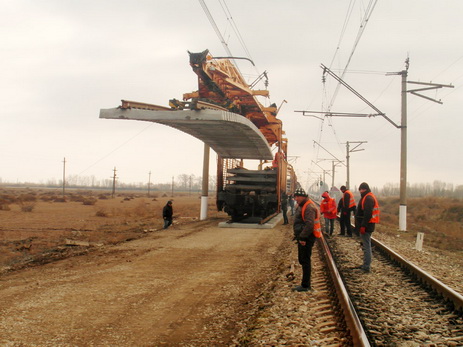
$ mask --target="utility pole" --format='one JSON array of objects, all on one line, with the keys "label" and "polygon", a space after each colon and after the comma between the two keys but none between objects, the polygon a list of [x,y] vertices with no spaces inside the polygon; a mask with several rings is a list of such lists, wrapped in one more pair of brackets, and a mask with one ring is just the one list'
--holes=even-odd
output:
[{"label": "utility pole", "polygon": [[399,231],[407,231],[407,207],[406,203],[407,197],[407,90],[406,92],[408,69],[409,65],[407,57],[406,66],[406,70],[403,70],[400,72],[401,76],[401,149],[400,172],[400,189],[399,222]]},{"label": "utility pole", "polygon": [[201,197],[200,216],[200,220],[204,220],[207,219],[207,215],[208,193],[209,171],[209,167],[210,147],[205,143],[204,142],[203,162],[203,166],[202,189]]},{"label": "utility pole", "polygon": [[112,197],[113,199],[115,194],[116,180],[116,167],[114,167],[113,171],[113,175],[112,180],[113,178],[112,189]]},{"label": "utility pole", "polygon": [[[361,144],[366,143],[368,142],[366,141],[347,141],[346,144],[346,160],[347,166],[346,164],[347,170],[346,188],[350,189],[350,154],[348,153],[354,152],[361,151],[365,149],[360,149],[356,150]],[[354,143],[358,145],[351,149],[349,145],[351,144]]]},{"label": "utility pole", "polygon": [[[409,60],[407,57],[406,62],[406,69],[399,72],[389,73],[387,75],[402,75],[401,87],[401,124],[398,125],[377,108],[370,102],[330,70],[327,66],[322,65],[323,70],[335,79],[374,110],[377,112],[374,114],[363,114],[341,113],[322,112],[310,111],[295,111],[297,112],[310,113],[321,113],[327,116],[352,117],[370,117],[381,116],[394,126],[401,130],[401,158],[400,181],[400,198],[399,221],[399,230],[406,231],[406,219],[407,173],[407,92],[409,92],[413,94],[435,102],[441,104],[442,102],[417,93],[419,91],[435,89],[445,87],[453,88],[455,86],[432,83],[417,82],[407,81],[408,70],[409,66]],[[429,87],[407,90],[407,83],[425,85]]]},{"label": "utility pole", "polygon": [[174,197],[174,176],[172,176],[172,181],[171,190],[172,188],[171,193],[171,197]]},{"label": "utility pole", "polygon": [[[445,87],[454,88],[454,85],[447,85],[432,83],[419,82],[411,81],[407,81],[409,62],[409,58],[405,60],[406,69],[399,72],[389,73],[386,75],[401,75],[401,124],[399,128],[401,129],[401,149],[400,172],[400,196],[399,219],[399,231],[407,231],[407,94],[408,92],[412,94],[440,104],[442,104],[441,100],[437,100],[417,93],[419,91],[430,90]],[[429,87],[407,90],[407,83],[427,86]]]},{"label": "utility pole", "polygon": [[66,160],[64,156],[63,165],[63,186],[62,190],[63,200],[65,196],[65,180],[66,164]]},{"label": "utility pole", "polygon": [[[328,173],[329,176],[329,170],[326,170],[317,163],[314,161],[311,162],[313,163],[321,169],[322,171],[323,178],[321,178],[321,176],[319,181],[322,181],[324,185],[326,182],[325,180],[326,178],[325,174]],[[319,186],[322,187],[322,185]]]},{"label": "utility pole", "polygon": [[336,160],[330,159],[318,159],[318,162],[328,160],[326,161],[331,161],[331,179],[332,177],[331,183],[331,187],[334,187],[335,183],[334,184],[335,178],[336,166],[341,164],[345,165],[344,164],[343,162],[338,160],[337,158]]},{"label": "utility pole", "polygon": [[149,173],[148,188],[148,197],[150,197],[150,191],[151,177],[151,170]]},{"label": "utility pole", "polygon": [[[346,166],[346,164],[345,164],[330,152],[322,146],[316,141],[314,139],[314,143],[316,144],[330,155],[334,158],[336,162]],[[333,160],[332,173],[332,188],[334,185],[334,174],[335,170],[335,168],[334,170],[335,165]],[[348,160],[347,162],[347,175],[349,175]],[[319,165],[315,163],[317,166]],[[323,167],[322,170],[324,170]],[[304,112],[306,111],[301,111]]]},{"label": "utility pole", "polygon": [[334,187],[335,185],[335,169],[337,165],[342,164],[344,163],[338,161],[332,160],[332,183],[331,187]]}]

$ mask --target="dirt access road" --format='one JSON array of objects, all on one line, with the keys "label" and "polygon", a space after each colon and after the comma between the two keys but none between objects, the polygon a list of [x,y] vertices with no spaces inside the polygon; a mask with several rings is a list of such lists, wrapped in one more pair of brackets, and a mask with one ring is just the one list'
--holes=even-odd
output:
[{"label": "dirt access road", "polygon": [[104,246],[85,255],[68,258],[52,263],[3,274],[0,278],[0,346],[155,346],[159,345],[196,346],[229,345],[237,344],[237,337],[246,327],[246,322],[256,310],[256,301],[266,290],[271,281],[285,266],[283,259],[290,246],[290,228],[280,225],[273,229],[234,229],[217,227],[219,219],[177,225],[170,229],[151,233],[140,239],[115,245]]}]

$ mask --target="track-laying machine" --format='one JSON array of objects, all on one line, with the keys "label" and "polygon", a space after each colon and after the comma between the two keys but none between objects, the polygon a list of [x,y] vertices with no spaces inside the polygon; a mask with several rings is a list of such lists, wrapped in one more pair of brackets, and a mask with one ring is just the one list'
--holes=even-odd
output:
[{"label": "track-laying machine", "polygon": [[[206,50],[199,53],[189,53],[191,67],[198,77],[198,91],[184,94],[182,100],[173,99],[169,101],[169,107],[122,100],[122,105],[118,108],[100,110],[100,118],[117,119],[130,119],[156,122],[177,128],[202,140],[218,152],[217,176],[217,209],[226,212],[234,222],[263,223],[281,210],[281,199],[284,193],[289,194],[295,190],[297,182],[293,167],[287,163],[287,150],[288,142],[282,129],[282,122],[277,117],[279,110],[275,104],[265,107],[258,101],[256,97],[269,97],[269,90],[255,90],[254,86],[266,76],[265,72],[257,78],[255,82],[248,84],[232,61],[243,58],[221,57],[214,57]],[[245,168],[244,160],[256,159],[253,169]]]},{"label": "track-laying machine", "polygon": [[[260,130],[275,154],[273,161],[269,162],[261,160],[255,169],[245,169],[243,160],[239,158],[218,158],[217,177],[217,208],[226,212],[234,222],[262,223],[271,218],[280,211],[281,198],[283,193],[288,195],[295,190],[297,183],[296,176],[292,167],[287,160],[287,152],[288,142],[282,129],[282,122],[277,117],[279,109],[275,104],[265,107],[257,100],[256,96],[269,97],[269,90],[253,90],[255,83],[248,84],[232,61],[239,58],[225,57],[213,57],[207,50],[199,53],[189,53],[191,67],[198,77],[198,90],[192,93],[183,94],[183,100],[170,100],[170,106],[174,109],[195,109],[208,108],[226,110],[246,117]],[[265,71],[256,81],[266,77]]]}]

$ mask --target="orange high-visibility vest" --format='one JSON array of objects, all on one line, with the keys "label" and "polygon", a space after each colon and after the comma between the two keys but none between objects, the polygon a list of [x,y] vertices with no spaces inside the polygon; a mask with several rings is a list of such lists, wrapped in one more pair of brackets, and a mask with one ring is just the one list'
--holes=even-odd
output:
[{"label": "orange high-visibility vest", "polygon": [[[355,207],[356,206],[353,194],[348,190],[347,189],[344,193],[345,195],[345,193],[349,194],[350,198],[349,204],[349,208]],[[343,198],[344,200],[344,197]]]},{"label": "orange high-visibility vest", "polygon": [[320,212],[324,212],[325,213],[325,217],[329,219],[335,219],[336,217],[337,210],[336,209],[336,203],[334,198],[329,198],[327,199],[323,199],[321,203],[320,204]]},{"label": "orange high-visibility vest", "polygon": [[374,200],[374,205],[372,213],[372,217],[369,222],[370,223],[379,223],[380,219],[379,217],[380,213],[379,208],[379,204],[375,196],[370,192],[367,194],[366,194],[362,200],[362,210],[364,210],[364,202],[367,196],[372,196]]},{"label": "orange high-visibility vest", "polygon": [[313,202],[309,198],[308,200],[303,206],[301,210],[302,218],[305,223],[305,213],[306,207],[310,204],[314,204],[316,211],[316,216],[314,222],[314,228],[313,233],[316,238],[320,238],[322,236],[320,218],[320,212]]}]

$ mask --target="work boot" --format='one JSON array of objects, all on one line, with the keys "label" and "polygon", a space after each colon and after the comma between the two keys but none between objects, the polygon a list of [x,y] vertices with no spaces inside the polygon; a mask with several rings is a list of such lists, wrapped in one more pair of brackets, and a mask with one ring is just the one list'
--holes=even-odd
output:
[{"label": "work boot", "polygon": [[299,285],[299,286],[294,287],[292,290],[292,291],[303,292],[307,292],[311,290],[311,287],[304,287]]}]

